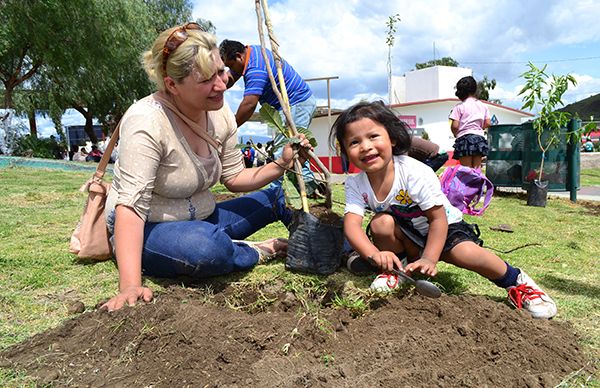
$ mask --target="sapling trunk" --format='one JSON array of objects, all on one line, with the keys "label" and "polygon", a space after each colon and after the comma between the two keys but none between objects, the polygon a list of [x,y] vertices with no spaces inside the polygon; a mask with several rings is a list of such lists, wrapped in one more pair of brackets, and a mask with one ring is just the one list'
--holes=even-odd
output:
[{"label": "sapling trunk", "polygon": [[[266,67],[272,88],[277,97],[286,118],[289,137],[298,135],[295,124],[291,118],[289,107],[289,102],[282,71],[280,58],[277,49],[278,44],[273,35],[266,1],[255,0],[255,4],[258,23],[258,29],[261,46],[261,52],[267,65]],[[278,75],[280,81],[281,93],[279,90],[276,83],[271,69],[269,65],[269,59],[265,47],[264,36],[262,28],[262,18],[260,10],[261,4],[265,17],[265,22],[269,35],[272,50],[277,69]],[[302,175],[302,167],[296,154],[294,157],[294,168],[297,178],[302,204],[303,211],[308,213],[309,209],[305,184]]]},{"label": "sapling trunk", "polygon": [[540,164],[540,169],[538,177],[538,181],[541,182],[542,180],[543,172],[545,157],[545,153],[546,151],[544,147],[542,147],[541,138],[541,131],[538,131],[538,145],[539,145],[542,152]]},{"label": "sapling trunk", "polygon": [[[267,4],[267,0],[255,0],[255,4],[258,22],[258,29],[261,46],[261,51],[266,64],[270,63],[266,51],[263,31],[262,27],[263,21],[261,13],[261,5],[264,16],[264,20],[268,33],[272,51],[277,70],[277,74],[279,81],[279,88],[278,88],[270,66],[266,66],[270,82],[273,90],[281,106],[286,120],[288,131],[288,137],[297,136],[298,132],[291,114],[288,96],[282,71],[281,58],[278,51],[279,45],[273,31]],[[299,160],[298,155],[294,155],[294,168],[297,178],[302,204],[303,211],[309,213],[309,208],[305,183],[302,174],[302,165]],[[326,205],[330,210],[332,205],[331,200],[330,173],[313,152],[309,152],[309,157],[311,157],[323,172],[326,178],[327,193],[326,194]]]}]

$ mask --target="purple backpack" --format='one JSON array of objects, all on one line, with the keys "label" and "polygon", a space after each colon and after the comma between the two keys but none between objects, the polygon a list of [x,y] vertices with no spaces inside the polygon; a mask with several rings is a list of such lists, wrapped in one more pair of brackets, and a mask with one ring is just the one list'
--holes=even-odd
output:
[{"label": "purple backpack", "polygon": [[[490,180],[480,170],[460,165],[456,165],[447,168],[440,177],[441,187],[443,192],[447,197],[452,205],[466,214],[477,216],[482,215],[485,210],[489,205],[494,191],[494,187]],[[475,208],[479,203],[483,197],[483,205],[479,208]]]}]

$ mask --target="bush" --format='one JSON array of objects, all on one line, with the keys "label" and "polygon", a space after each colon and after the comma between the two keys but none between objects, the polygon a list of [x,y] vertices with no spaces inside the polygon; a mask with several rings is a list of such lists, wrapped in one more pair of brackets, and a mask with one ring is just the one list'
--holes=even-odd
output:
[{"label": "bush", "polygon": [[20,156],[45,158],[58,159],[62,159],[61,154],[63,147],[57,143],[53,137],[45,139],[43,138],[38,138],[29,134],[18,138],[15,143],[15,146],[13,150],[13,155]]}]

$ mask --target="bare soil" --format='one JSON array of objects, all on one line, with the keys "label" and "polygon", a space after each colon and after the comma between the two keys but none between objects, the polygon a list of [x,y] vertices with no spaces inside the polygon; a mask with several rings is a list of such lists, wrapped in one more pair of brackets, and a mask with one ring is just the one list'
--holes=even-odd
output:
[{"label": "bare soil", "polygon": [[[81,314],[57,328],[40,334],[0,353],[0,367],[22,370],[38,379],[40,385],[87,387],[115,386],[196,387],[371,387],[383,386],[553,387],[569,374],[585,366],[587,361],[571,325],[557,320],[535,320],[503,303],[485,297],[468,295],[444,295],[438,299],[428,299],[406,289],[387,298],[369,298],[370,308],[366,314],[354,317],[348,310],[334,308],[330,302],[341,285],[329,284],[330,291],[311,300],[300,300],[281,285],[244,286],[237,283],[206,283],[193,287],[170,286],[151,303],[110,313],[97,310]],[[307,302],[320,306],[319,312],[306,313]]]},{"label": "bare soil", "polygon": [[319,204],[312,204],[310,207],[310,213],[316,217],[322,223],[330,225],[336,225],[341,223],[342,217],[338,214],[332,210],[327,208],[325,205]]}]

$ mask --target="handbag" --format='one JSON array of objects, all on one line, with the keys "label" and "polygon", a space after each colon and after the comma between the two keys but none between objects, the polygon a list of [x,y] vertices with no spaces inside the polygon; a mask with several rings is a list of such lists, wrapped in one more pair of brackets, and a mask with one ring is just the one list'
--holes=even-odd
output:
[{"label": "handbag", "polygon": [[106,168],[115,145],[119,136],[120,121],[109,142],[93,176],[80,188],[80,191],[89,193],[83,211],[83,212],[71,236],[69,247],[69,251],[77,256],[78,259],[100,261],[110,259],[113,255],[112,247],[109,238],[104,212],[107,197],[111,185],[103,180]]}]

